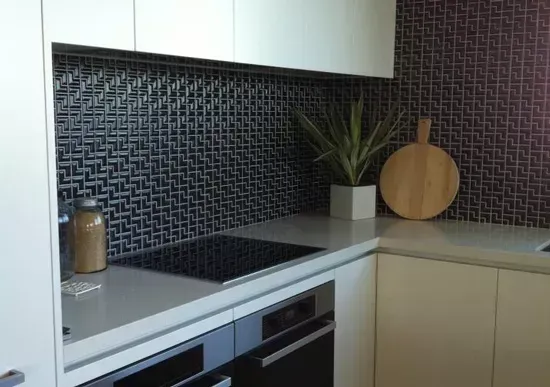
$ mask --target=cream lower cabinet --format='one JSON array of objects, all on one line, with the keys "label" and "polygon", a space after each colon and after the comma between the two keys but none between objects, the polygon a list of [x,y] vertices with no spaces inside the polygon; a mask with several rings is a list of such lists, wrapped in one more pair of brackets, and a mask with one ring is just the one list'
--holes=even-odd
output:
[{"label": "cream lower cabinet", "polygon": [[491,387],[493,370],[493,357],[497,288],[497,269],[382,254],[378,256],[376,345],[376,387]]},{"label": "cream lower cabinet", "polygon": [[372,387],[374,379],[375,312],[376,298],[376,255],[371,255],[335,269],[335,317],[337,324],[335,335],[335,380],[334,385],[338,387]]},{"label": "cream lower cabinet", "polygon": [[550,387],[550,275],[537,274],[504,270],[500,270],[499,277],[499,292],[498,296],[495,353],[495,362],[494,387]]}]

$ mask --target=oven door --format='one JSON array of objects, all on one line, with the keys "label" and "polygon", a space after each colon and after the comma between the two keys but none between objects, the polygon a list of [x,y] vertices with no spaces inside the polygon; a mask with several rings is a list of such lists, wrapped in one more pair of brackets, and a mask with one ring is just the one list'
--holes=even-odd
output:
[{"label": "oven door", "polygon": [[334,375],[334,330],[336,325],[334,321],[324,318],[320,318],[298,328],[236,359],[235,364],[235,387],[302,387],[306,386],[325,387],[332,387]]},{"label": "oven door", "polygon": [[234,357],[234,324],[229,324],[184,343],[179,344],[171,348],[104,376],[84,385],[84,387],[225,387],[233,386],[231,378],[233,369],[232,361]]}]

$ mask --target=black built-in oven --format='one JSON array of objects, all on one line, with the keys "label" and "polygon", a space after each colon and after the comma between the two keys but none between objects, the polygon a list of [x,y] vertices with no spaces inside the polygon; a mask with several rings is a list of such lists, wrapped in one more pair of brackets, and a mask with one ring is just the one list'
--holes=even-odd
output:
[{"label": "black built-in oven", "polygon": [[320,286],[236,321],[235,326],[235,344],[236,358],[234,362],[234,387],[333,387],[334,367],[334,330],[336,325],[334,321],[334,281]]},{"label": "black built-in oven", "polygon": [[333,387],[334,333],[334,282],[329,282],[248,316],[199,337],[178,345],[85,384],[80,387],[269,387]]},{"label": "black built-in oven", "polygon": [[177,387],[181,386],[190,387],[228,387],[232,386],[231,376],[233,372],[232,363],[234,356],[234,324],[229,324],[190,341],[180,344],[114,372],[106,375],[84,385],[86,387]]}]

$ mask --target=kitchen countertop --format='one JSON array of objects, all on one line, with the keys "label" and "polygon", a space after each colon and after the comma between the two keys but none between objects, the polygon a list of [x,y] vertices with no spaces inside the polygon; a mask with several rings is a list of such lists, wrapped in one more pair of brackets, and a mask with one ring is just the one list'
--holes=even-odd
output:
[{"label": "kitchen countertop", "polygon": [[115,349],[216,312],[225,310],[258,296],[343,264],[373,250],[442,260],[550,274],[550,254],[535,250],[550,239],[550,230],[450,221],[412,221],[386,217],[357,221],[344,221],[321,215],[301,215],[233,230],[223,234],[322,247],[326,250],[246,277],[225,285],[184,277],[144,270],[110,266],[105,272],[75,276],[79,280],[102,283],[101,289],[79,298],[63,296],[63,324],[72,328],[72,339],[64,344],[65,367],[74,368],[94,357]]}]

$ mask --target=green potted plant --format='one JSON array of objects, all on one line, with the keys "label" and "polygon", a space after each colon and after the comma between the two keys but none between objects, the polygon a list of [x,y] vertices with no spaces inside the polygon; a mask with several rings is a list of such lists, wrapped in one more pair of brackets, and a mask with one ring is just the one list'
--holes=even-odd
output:
[{"label": "green potted plant", "polygon": [[324,124],[319,124],[311,120],[298,109],[295,113],[301,125],[308,132],[308,141],[318,156],[314,161],[324,161],[343,184],[332,184],[330,192],[330,215],[334,217],[352,220],[376,217],[376,185],[362,185],[365,174],[373,162],[375,155],[388,144],[391,138],[397,133],[400,126],[400,119],[403,113],[396,114],[399,106],[394,105],[383,120],[373,123],[363,137],[363,130],[362,119],[364,107],[364,101],[362,96],[358,101],[351,104],[350,118],[347,124],[342,115],[332,106],[328,108],[324,115]]}]

